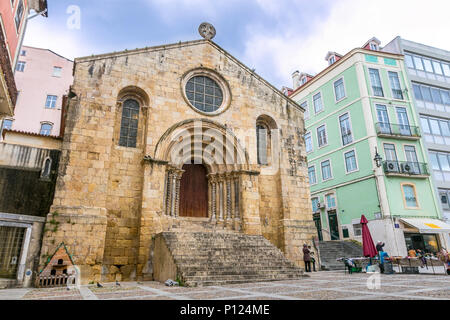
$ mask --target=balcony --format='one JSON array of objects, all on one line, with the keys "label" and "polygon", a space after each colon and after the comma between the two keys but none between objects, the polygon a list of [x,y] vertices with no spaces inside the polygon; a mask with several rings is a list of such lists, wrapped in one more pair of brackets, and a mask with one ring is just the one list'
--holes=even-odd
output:
[{"label": "balcony", "polygon": [[17,90],[14,77],[4,36],[4,32],[0,24],[0,119],[3,116],[12,116],[14,113],[14,109],[16,101],[17,95]]},{"label": "balcony", "polygon": [[379,122],[375,124],[376,130],[378,137],[389,138],[409,140],[419,140],[421,136],[420,128],[416,126],[405,125],[401,125],[388,123]]},{"label": "balcony", "polygon": [[384,173],[388,176],[400,176],[404,177],[406,176],[418,178],[427,178],[430,174],[428,170],[428,166],[426,163],[402,161],[394,161],[388,160],[383,162]]}]

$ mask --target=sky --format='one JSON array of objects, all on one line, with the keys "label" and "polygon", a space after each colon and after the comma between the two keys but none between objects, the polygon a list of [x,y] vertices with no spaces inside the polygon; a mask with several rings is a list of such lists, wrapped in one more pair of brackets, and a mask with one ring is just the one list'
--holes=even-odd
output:
[{"label": "sky", "polygon": [[385,45],[397,36],[450,51],[450,20],[448,16],[450,9],[450,1],[445,0],[222,0],[48,0],[49,18],[39,16],[29,20],[24,45],[50,49],[70,59],[89,55],[199,39],[198,26],[204,21],[214,25],[217,31],[214,41],[261,76],[278,88],[285,86],[292,87],[291,74],[295,71],[317,74],[327,66],[325,59],[327,51],[334,51],[344,54],[357,47],[361,47],[366,41],[375,36]]}]

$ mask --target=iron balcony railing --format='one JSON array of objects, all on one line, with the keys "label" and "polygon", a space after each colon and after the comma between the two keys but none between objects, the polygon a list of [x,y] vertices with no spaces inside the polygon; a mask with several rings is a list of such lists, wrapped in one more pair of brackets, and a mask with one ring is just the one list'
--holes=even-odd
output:
[{"label": "iron balcony railing", "polygon": [[397,99],[403,100],[403,93],[401,89],[392,89],[393,96],[396,100]]},{"label": "iron balcony railing", "polygon": [[372,86],[373,92],[374,95],[376,96],[383,97],[384,95],[382,87],[378,86]]},{"label": "iron balcony railing", "polygon": [[376,130],[378,135],[402,136],[407,137],[420,137],[421,135],[419,127],[416,126],[404,125],[395,124],[379,122],[377,123],[376,124]]},{"label": "iron balcony railing", "polygon": [[425,163],[416,162],[400,161],[395,161],[387,160],[383,162],[384,173],[389,174],[401,174],[413,176],[416,175],[424,175],[429,176],[428,165]]}]

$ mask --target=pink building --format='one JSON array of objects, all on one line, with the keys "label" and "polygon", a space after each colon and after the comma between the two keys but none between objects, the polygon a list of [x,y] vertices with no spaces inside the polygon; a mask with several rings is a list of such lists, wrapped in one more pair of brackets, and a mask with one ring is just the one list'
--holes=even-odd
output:
[{"label": "pink building", "polygon": [[61,127],[62,105],[63,96],[68,94],[70,86],[73,82],[72,70],[73,68],[73,61],[67,59],[47,49],[43,49],[31,47],[23,46],[17,63],[22,67],[16,69],[15,78],[19,94],[16,105],[14,117],[7,117],[4,122],[4,129],[9,129],[14,131],[53,136],[57,137],[61,136]]},{"label": "pink building", "polygon": [[34,10],[39,15],[47,16],[47,0],[0,0],[0,92],[0,120],[5,116],[11,116],[14,112],[14,106],[16,102],[16,98],[17,92],[13,74],[17,61],[26,28],[30,10]]}]

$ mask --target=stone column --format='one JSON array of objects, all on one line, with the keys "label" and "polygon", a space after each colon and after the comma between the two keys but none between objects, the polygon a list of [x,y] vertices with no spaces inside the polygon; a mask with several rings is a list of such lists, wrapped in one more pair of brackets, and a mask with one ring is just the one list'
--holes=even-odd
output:
[{"label": "stone column", "polygon": [[166,192],[164,196],[165,198],[165,213],[166,215],[170,215],[171,201],[172,180],[172,172],[173,171],[170,170],[166,171]]},{"label": "stone column", "polygon": [[171,193],[171,201],[170,212],[170,216],[173,217],[175,216],[176,200],[176,191],[177,179],[177,175],[175,171],[173,173],[172,171],[171,186],[172,184]]},{"label": "stone column", "polygon": [[232,210],[232,206],[231,187],[231,175],[227,173],[225,178],[226,190],[225,189],[226,195],[226,219],[227,221],[231,221],[232,217],[231,218]]},{"label": "stone column", "polygon": [[220,175],[219,179],[220,179],[218,183],[219,185],[219,220],[222,221],[224,220],[224,184],[223,179]]},{"label": "stone column", "polygon": [[209,174],[208,177],[208,197],[208,207],[209,211],[208,214],[212,222],[216,220],[216,179],[214,175]]},{"label": "stone column", "polygon": [[240,179],[238,174],[235,174],[234,177],[233,181],[234,189],[233,187],[234,193],[234,219],[239,220],[240,220]]},{"label": "stone column", "polygon": [[180,195],[180,191],[181,179],[184,172],[184,170],[176,170],[175,175],[175,181],[176,179],[175,187],[175,207],[174,216],[177,217],[179,216],[179,207]]}]

